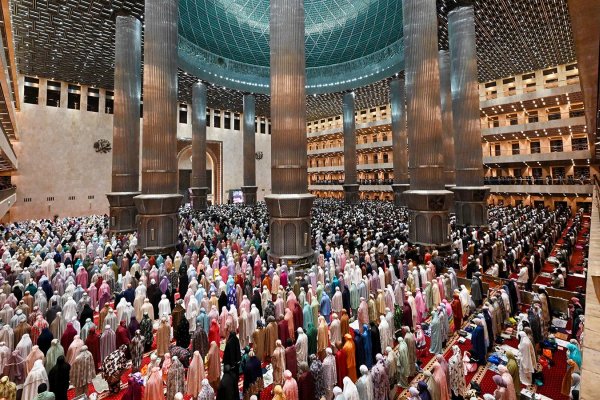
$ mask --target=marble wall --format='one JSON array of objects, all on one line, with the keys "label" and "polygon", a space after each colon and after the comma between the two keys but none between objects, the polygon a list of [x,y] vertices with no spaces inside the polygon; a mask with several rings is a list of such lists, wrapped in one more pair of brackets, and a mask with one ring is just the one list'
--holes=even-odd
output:
[{"label": "marble wall", "polygon": [[17,202],[10,211],[10,220],[18,220],[36,218],[50,218],[55,215],[64,216],[75,216],[108,212],[108,204],[105,193],[110,192],[112,153],[97,153],[94,149],[94,143],[100,139],[112,140],[112,115],[71,109],[28,104],[22,103],[20,111],[16,113],[20,140],[13,143],[19,162],[19,168],[13,176],[12,181],[17,187]]},{"label": "marble wall", "polygon": [[[222,198],[227,201],[230,190],[235,190],[240,188],[243,183],[243,164],[242,160],[243,144],[242,132],[238,131],[212,128],[213,127],[207,127],[207,141],[222,141],[223,173],[223,189]],[[256,167],[257,197],[259,201],[263,200],[265,195],[271,193],[271,173],[270,168],[271,164],[270,151],[271,136],[267,134],[262,134],[258,133],[255,135],[256,141],[256,153],[262,152],[263,158],[256,161]],[[191,124],[179,124],[178,133],[178,138],[190,140],[191,145]]]},{"label": "marble wall", "polygon": [[[19,132],[19,141],[13,143],[19,162],[19,167],[12,179],[17,188],[17,200],[7,217],[12,221],[25,219],[77,216],[108,212],[108,204],[105,194],[110,191],[112,153],[96,153],[93,144],[100,139],[108,139],[112,144],[112,115],[101,112],[91,112],[66,108],[66,104],[56,107],[45,106],[45,101],[39,101],[41,105],[22,103],[20,111],[16,113]],[[222,142],[223,172],[222,199],[227,200],[229,191],[239,189],[243,184],[242,141],[242,132],[208,127],[207,140]],[[256,163],[258,199],[262,200],[271,190],[270,167],[270,135],[256,133],[256,152],[263,152],[263,158]],[[178,124],[178,139],[191,139],[191,126],[188,115],[188,124]]]}]

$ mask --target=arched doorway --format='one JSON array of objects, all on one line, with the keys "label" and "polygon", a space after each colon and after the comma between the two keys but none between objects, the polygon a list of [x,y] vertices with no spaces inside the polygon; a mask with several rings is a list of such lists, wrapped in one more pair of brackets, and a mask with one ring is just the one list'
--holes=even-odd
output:
[{"label": "arched doorway", "polygon": [[[189,203],[189,191],[192,166],[192,148],[190,144],[181,150],[178,155],[178,193],[184,196],[183,203]],[[220,196],[218,196],[217,184],[219,177],[217,174],[216,161],[213,155],[210,151],[207,151],[206,156],[206,162],[207,184],[209,191],[207,200],[210,204],[214,204],[220,202]]]}]

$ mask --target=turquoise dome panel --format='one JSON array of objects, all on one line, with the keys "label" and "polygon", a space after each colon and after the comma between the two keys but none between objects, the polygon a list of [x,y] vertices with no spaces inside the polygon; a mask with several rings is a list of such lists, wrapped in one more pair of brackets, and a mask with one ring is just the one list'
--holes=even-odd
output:
[{"label": "turquoise dome panel", "polygon": [[[327,92],[369,83],[385,75],[389,76],[401,69],[402,59],[402,0],[305,0],[306,47],[307,91],[314,93]],[[179,25],[180,43],[179,50],[181,67],[205,79],[243,90],[268,92],[269,78],[269,0],[180,0],[180,21]]]}]

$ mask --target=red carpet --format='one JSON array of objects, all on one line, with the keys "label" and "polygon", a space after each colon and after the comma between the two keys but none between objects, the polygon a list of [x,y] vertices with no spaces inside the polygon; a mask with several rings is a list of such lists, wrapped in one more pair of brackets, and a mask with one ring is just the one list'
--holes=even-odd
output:
[{"label": "red carpet", "polygon": [[[582,219],[581,228],[578,234],[575,247],[572,253],[569,265],[569,273],[582,273],[583,269],[582,265],[584,257],[584,247],[589,237],[590,217],[589,215],[584,215]],[[585,287],[585,279],[581,277],[576,277],[571,275],[565,276],[565,290],[572,291],[576,291],[578,287]],[[562,245],[564,241],[563,238],[566,234],[572,225],[573,220],[570,220],[551,253],[551,257],[555,255],[559,247],[558,244]],[[534,283],[551,286],[551,279],[543,276],[538,276]],[[546,262],[542,268],[542,272],[552,273],[554,269],[554,265],[550,263]]]},{"label": "red carpet", "polygon": [[[565,396],[560,393],[562,380],[566,370],[566,350],[560,349],[555,352],[553,358],[555,365],[543,369],[544,385],[536,388],[536,392],[555,400],[568,400],[569,396]],[[480,383],[483,393],[493,393],[496,388],[493,377],[497,373],[487,370]],[[512,339],[506,342],[507,345],[517,348],[518,344],[517,339]]]}]

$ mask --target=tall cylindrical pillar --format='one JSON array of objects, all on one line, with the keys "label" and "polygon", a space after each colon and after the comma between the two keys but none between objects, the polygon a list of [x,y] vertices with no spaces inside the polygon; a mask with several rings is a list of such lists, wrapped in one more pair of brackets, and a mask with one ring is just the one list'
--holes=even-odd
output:
[{"label": "tall cylindrical pillar", "polygon": [[456,166],[456,186],[453,190],[454,194],[457,225],[462,226],[468,225],[485,227],[488,223],[487,218],[487,199],[490,189],[484,186],[484,176],[482,155],[478,82],[474,10],[472,5],[461,5],[448,13],[448,23],[451,67],[452,104],[454,133],[454,142],[461,145],[455,146]]},{"label": "tall cylindrical pillar", "polygon": [[345,201],[349,204],[356,204],[359,199],[359,186],[357,183],[357,155],[356,150],[355,119],[355,102],[354,93],[349,92],[344,94],[343,99],[343,125],[344,147],[344,185],[343,185]]},{"label": "tall cylindrical pillar", "polygon": [[244,201],[246,205],[254,205],[257,200],[256,171],[255,140],[256,135],[255,128],[255,122],[256,118],[255,111],[255,96],[251,94],[246,94],[243,98],[243,160],[244,170],[242,190],[244,194]]},{"label": "tall cylindrical pillar", "polygon": [[133,198],[139,194],[139,150],[140,128],[141,64],[141,21],[131,15],[121,14],[116,16],[115,27],[115,65],[114,88],[115,97],[114,104],[113,129],[112,174],[111,193],[106,194],[110,205],[110,231],[114,233],[132,232],[136,229],[135,220],[137,213]]},{"label": "tall cylindrical pillar", "polygon": [[394,193],[394,202],[396,206],[405,206],[406,202],[403,193],[409,189],[408,160],[408,151],[406,119],[406,107],[405,102],[406,98],[405,91],[405,83],[404,79],[395,78],[390,81],[390,94],[391,116],[392,134],[393,166],[394,182],[392,186]]},{"label": "tall cylindrical pillar", "polygon": [[271,153],[272,195],[265,197],[270,216],[270,257],[275,261],[285,261],[304,265],[311,261],[314,255],[311,246],[310,211],[315,196],[308,194],[305,80],[305,51],[304,0],[270,0],[270,75],[272,131],[271,136]]},{"label": "tall cylindrical pillar", "polygon": [[441,111],[440,110],[440,81],[439,77],[437,19],[436,0],[404,0],[403,7],[407,117],[409,153],[410,190],[405,193],[409,210],[409,236],[411,242],[427,247],[449,247],[449,210],[451,203],[452,193],[445,190],[443,172]]},{"label": "tall cylindrical pillar", "polygon": [[455,185],[455,166],[454,143],[454,133],[452,107],[451,75],[450,66],[450,56],[448,50],[439,50],[440,87],[441,101],[442,124],[444,167],[444,182],[447,189]]},{"label": "tall cylindrical pillar", "polygon": [[207,87],[201,82],[197,82],[192,87],[192,104],[191,108],[192,126],[192,171],[190,179],[190,197],[193,209],[200,211],[206,210],[207,206],[207,194],[208,192],[206,170],[206,118],[207,96]]},{"label": "tall cylindrical pillar", "polygon": [[144,106],[142,154],[142,194],[134,198],[139,212],[138,221],[138,244],[146,253],[167,253],[172,251],[177,243],[178,217],[177,212],[183,196],[178,194],[177,147],[177,64],[178,26],[178,0],[145,0],[144,59]]}]

